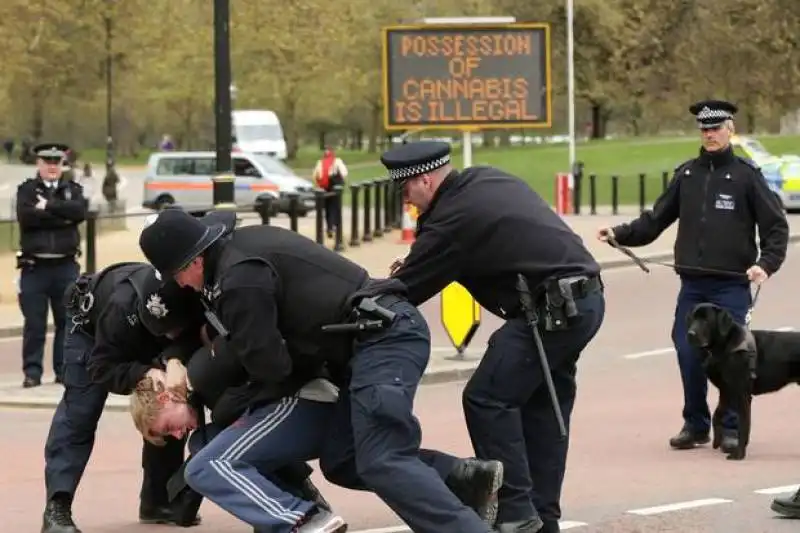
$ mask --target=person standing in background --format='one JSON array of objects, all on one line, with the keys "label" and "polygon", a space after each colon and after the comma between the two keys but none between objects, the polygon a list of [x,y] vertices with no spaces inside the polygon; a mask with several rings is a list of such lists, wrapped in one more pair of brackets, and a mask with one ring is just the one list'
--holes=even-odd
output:
[{"label": "person standing in background", "polygon": [[[334,151],[330,148],[326,148],[322,157],[317,163],[314,169],[313,176],[314,183],[326,192],[332,192],[335,186],[343,186],[348,173],[346,166],[340,158],[336,157]],[[325,214],[327,234],[328,238],[332,238],[341,218],[341,198],[335,195],[329,195],[325,197]]]},{"label": "person standing in background", "polygon": [[17,254],[17,267],[20,271],[19,301],[24,317],[22,356],[24,375],[23,388],[41,386],[48,311],[52,309],[55,331],[53,347],[53,368],[57,383],[62,383],[64,338],[66,323],[66,311],[64,305],[64,295],[67,288],[79,276],[79,266],[76,260],[80,253],[81,240],[78,225],[85,220],[88,207],[81,185],[65,177],[63,172],[68,146],[58,143],[38,145],[32,149],[36,155],[37,175],[20,184],[16,198],[16,213],[20,234],[20,250]]}]

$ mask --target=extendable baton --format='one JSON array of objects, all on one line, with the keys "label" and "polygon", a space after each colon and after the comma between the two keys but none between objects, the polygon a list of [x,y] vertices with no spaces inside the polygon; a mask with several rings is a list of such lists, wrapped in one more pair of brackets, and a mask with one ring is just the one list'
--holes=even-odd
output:
[{"label": "extendable baton", "polygon": [[521,304],[524,315],[533,335],[541,367],[559,429],[562,438],[567,438],[567,430],[563,415],[555,388],[549,364],[538,327],[538,318],[534,307],[532,295],[526,279],[522,274],[518,274],[516,287],[519,294]]}]

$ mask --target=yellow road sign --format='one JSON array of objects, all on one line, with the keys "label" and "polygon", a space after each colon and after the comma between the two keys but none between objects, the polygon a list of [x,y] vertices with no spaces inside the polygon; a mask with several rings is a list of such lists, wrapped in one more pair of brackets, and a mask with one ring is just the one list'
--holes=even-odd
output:
[{"label": "yellow road sign", "polygon": [[462,353],[467,347],[480,324],[481,307],[467,290],[459,283],[453,282],[441,292],[441,322],[451,342],[458,352]]}]

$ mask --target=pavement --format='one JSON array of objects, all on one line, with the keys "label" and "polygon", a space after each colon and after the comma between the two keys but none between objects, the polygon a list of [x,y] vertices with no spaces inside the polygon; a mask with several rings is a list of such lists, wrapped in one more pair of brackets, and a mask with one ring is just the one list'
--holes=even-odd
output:
[{"label": "pavement", "polygon": [[[800,425],[793,422],[795,407],[800,401],[800,390],[795,386],[753,401],[753,433],[746,461],[733,462],[706,446],[687,451],[670,451],[666,440],[680,428],[681,385],[669,334],[679,280],[670,269],[653,266],[650,275],[630,266],[605,271],[607,311],[605,323],[579,362],[577,399],[571,425],[569,464],[562,498],[563,530],[599,533],[768,533],[797,532],[797,523],[775,518],[768,505],[773,497],[796,490],[798,482]],[[140,442],[127,414],[108,410],[101,421],[92,458],[74,505],[75,517],[84,531],[96,533],[155,533],[160,528],[135,524],[140,467]],[[53,409],[31,409],[0,407],[0,472],[3,531],[32,531],[39,527],[44,496],[42,450]],[[423,429],[423,446],[462,456],[472,455],[460,402],[464,379],[421,386],[414,405]],[[795,301],[785,295],[800,294],[800,248],[792,246],[784,269],[764,286],[753,316],[753,326],[760,329],[800,329]],[[397,533],[409,531],[376,496],[330,486],[316,470],[314,480],[337,511],[349,521],[352,531],[359,533]],[[204,524],[192,530],[201,533],[249,532],[249,528],[207,501],[202,508]],[[426,309],[434,339],[431,369],[451,353],[431,307]],[[0,340],[0,374],[7,376],[19,358],[19,339]],[[467,356],[476,358],[499,321],[486,316]],[[6,393],[19,385],[17,375],[11,384],[3,377]],[[716,404],[716,392],[709,392],[710,404]],[[57,397],[58,386],[49,386]]]}]

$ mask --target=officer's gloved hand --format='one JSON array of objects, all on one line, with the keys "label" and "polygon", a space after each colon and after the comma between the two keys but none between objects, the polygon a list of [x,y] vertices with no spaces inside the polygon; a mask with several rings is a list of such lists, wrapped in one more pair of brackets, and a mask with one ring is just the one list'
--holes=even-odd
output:
[{"label": "officer's gloved hand", "polygon": [[614,239],[614,233],[613,229],[609,227],[610,228],[603,228],[597,231],[597,239],[602,242],[607,242]]}]

